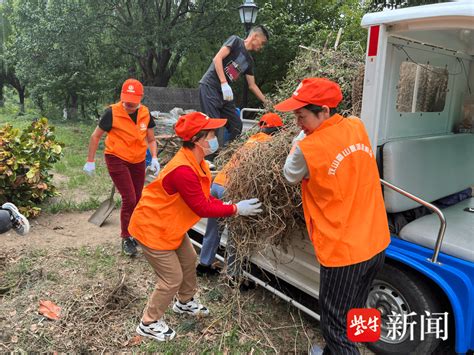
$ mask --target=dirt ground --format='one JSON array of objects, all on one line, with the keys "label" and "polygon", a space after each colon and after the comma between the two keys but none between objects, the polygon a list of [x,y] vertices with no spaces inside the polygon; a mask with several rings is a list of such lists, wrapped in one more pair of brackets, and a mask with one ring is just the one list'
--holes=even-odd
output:
[{"label": "dirt ground", "polygon": [[109,243],[117,244],[117,249],[119,246],[119,211],[115,209],[100,229],[87,221],[92,212],[69,213],[63,214],[48,215],[44,214],[38,218],[31,221],[31,232],[25,237],[19,237],[15,232],[11,231],[2,236],[2,243],[5,249],[12,249],[17,251],[24,250],[44,249],[49,250],[58,250],[66,248],[79,248],[84,246],[95,247]]},{"label": "dirt ground", "polygon": [[[119,214],[116,209],[101,229],[87,222],[91,212],[44,215],[32,221],[31,233],[25,237],[19,237],[14,232],[1,235],[3,247],[0,256],[0,351],[80,352],[95,351],[187,353],[217,352],[262,353],[306,353],[312,343],[323,344],[317,323],[267,291],[260,288],[240,294],[226,285],[217,277],[199,279],[198,297],[212,311],[209,318],[196,318],[177,315],[170,311],[164,316],[166,320],[177,332],[177,336],[173,341],[162,343],[136,336],[135,329],[148,296],[154,287],[155,279],[149,266],[141,255],[131,259],[120,254],[119,225]],[[49,300],[61,307],[60,320],[50,321],[38,313],[39,300]]]}]

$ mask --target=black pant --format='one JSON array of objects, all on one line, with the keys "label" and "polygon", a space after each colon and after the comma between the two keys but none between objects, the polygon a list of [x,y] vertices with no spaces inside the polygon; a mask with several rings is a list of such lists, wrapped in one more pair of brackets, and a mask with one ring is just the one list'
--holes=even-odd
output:
[{"label": "black pant", "polygon": [[[199,87],[200,103],[202,112],[212,118],[225,118],[228,120],[225,126],[229,132],[230,140],[231,141],[241,134],[243,125],[236,111],[236,107],[234,101],[225,101],[219,87],[217,89],[205,84],[200,84]],[[223,147],[223,131],[222,129],[219,135],[218,133],[219,144]]]},{"label": "black pant", "polygon": [[0,234],[8,231],[12,228],[11,215],[9,211],[7,210],[0,209]]},{"label": "black pant", "polygon": [[385,257],[385,250],[366,261],[357,264],[341,267],[325,267],[321,265],[320,272],[320,286],[319,301],[321,316],[320,326],[326,343],[324,350],[324,354],[335,354],[339,355],[352,354],[359,354],[356,344],[352,342],[347,338],[346,329],[346,319],[348,311],[353,308],[365,308],[365,305],[371,285],[378,271],[382,268]]}]

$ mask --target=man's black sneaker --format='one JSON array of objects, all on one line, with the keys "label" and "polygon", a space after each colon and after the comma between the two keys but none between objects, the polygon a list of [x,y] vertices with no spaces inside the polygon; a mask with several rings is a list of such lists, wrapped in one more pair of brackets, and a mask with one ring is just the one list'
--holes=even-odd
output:
[{"label": "man's black sneaker", "polygon": [[220,270],[217,268],[212,266],[200,264],[198,264],[196,268],[196,273],[198,276],[202,276],[206,275],[211,276],[219,274]]},{"label": "man's black sneaker", "polygon": [[137,253],[136,242],[130,237],[126,238],[123,238],[122,241],[122,251],[125,255],[130,256],[135,256]]}]

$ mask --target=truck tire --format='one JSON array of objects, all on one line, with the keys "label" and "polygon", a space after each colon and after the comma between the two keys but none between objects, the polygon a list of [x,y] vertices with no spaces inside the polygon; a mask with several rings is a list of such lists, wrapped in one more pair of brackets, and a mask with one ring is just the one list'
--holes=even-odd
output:
[{"label": "truck tire", "polygon": [[[441,312],[440,306],[436,301],[436,296],[428,285],[414,273],[395,267],[389,264],[385,264],[376,277],[371,287],[366,305],[369,308],[375,308],[380,311],[382,316],[381,323],[381,336],[379,341],[374,343],[366,343],[367,347],[377,354],[431,354],[439,344],[440,339],[436,339],[435,334],[426,334],[421,342],[421,338],[420,315],[426,315],[425,310],[431,314]],[[389,334],[390,321],[388,315],[393,313],[400,314],[408,314],[415,312],[414,318],[409,318],[409,322],[412,320],[418,322],[413,328],[413,340],[410,340],[410,333],[408,329],[404,337],[396,338],[392,336],[393,332]]]}]

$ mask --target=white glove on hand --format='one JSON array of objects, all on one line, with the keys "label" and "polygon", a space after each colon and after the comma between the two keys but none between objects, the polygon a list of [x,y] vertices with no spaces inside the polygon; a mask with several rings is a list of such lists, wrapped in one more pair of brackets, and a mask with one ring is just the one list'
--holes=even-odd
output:
[{"label": "white glove on hand", "polygon": [[160,164],[157,158],[152,158],[151,163],[149,167],[149,168],[153,173],[154,176],[157,176],[159,174],[160,170],[161,169]]},{"label": "white glove on hand", "polygon": [[256,215],[261,212],[264,211],[260,208],[262,204],[259,200],[258,198],[251,198],[253,199],[245,200],[241,201],[236,204],[237,210],[237,214],[243,216],[252,216]]},{"label": "white glove on hand", "polygon": [[216,170],[216,166],[211,162],[207,160],[205,160],[208,165],[209,169],[212,171]]},{"label": "white glove on hand", "polygon": [[221,84],[221,87],[223,95],[223,99],[226,101],[232,101],[233,99],[233,93],[231,88],[229,84],[228,83],[225,83]]},{"label": "white glove on hand", "polygon": [[86,162],[83,168],[83,170],[87,175],[92,176],[94,175],[95,171],[95,162]]}]

